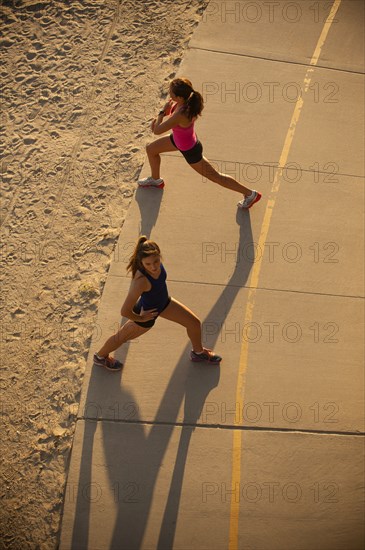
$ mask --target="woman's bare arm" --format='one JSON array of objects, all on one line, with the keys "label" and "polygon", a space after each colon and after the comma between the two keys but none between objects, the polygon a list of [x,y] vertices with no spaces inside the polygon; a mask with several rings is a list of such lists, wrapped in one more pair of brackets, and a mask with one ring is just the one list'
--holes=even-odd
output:
[{"label": "woman's bare arm", "polygon": [[141,322],[147,321],[153,319],[157,315],[157,311],[153,310],[149,310],[145,312],[142,310],[141,314],[137,314],[133,312],[133,308],[143,292],[149,291],[151,289],[151,285],[147,279],[143,276],[137,277],[132,280],[128,294],[122,306],[121,311],[121,315],[133,321],[137,321]]},{"label": "woman's bare arm", "polygon": [[152,124],[152,130],[155,135],[159,135],[164,133],[170,130],[176,126],[181,124],[186,125],[187,121],[187,118],[179,112],[175,112],[164,121],[162,115],[160,115],[156,118]]}]

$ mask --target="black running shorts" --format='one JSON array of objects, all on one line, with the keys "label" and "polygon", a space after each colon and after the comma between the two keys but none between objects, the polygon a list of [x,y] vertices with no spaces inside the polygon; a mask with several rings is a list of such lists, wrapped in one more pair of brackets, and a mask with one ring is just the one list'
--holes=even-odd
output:
[{"label": "black running shorts", "polygon": [[[156,320],[158,316],[155,318],[145,322],[141,322],[133,321],[134,322],[138,325],[145,328],[150,328],[154,325]],[[133,313],[139,314],[141,310],[142,306],[141,305],[140,300],[134,305],[133,309]],[[159,314],[163,311],[164,311],[171,301],[171,297],[169,297],[168,300],[162,309],[159,313]]]},{"label": "black running shorts", "polygon": [[190,149],[185,151],[179,150],[174,141],[173,136],[174,135],[170,134],[170,139],[172,143],[182,154],[186,160],[189,164],[193,164],[201,161],[203,157],[202,153],[203,151],[203,147],[200,141],[198,140],[194,146]]}]

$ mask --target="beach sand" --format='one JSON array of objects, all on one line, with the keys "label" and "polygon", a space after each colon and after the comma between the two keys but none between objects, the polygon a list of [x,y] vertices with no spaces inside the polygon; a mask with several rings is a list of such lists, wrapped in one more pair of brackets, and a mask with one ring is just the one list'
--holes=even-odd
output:
[{"label": "beach sand", "polygon": [[145,144],[151,139],[150,122],[164,103],[169,82],[179,66],[183,53],[207,3],[202,0],[95,0],[49,1],[16,0],[2,2],[1,15],[4,36],[2,40],[2,125],[5,129],[2,150],[1,254],[2,258],[1,313],[1,401],[2,407],[0,547],[19,550],[57,548],[67,472],[85,366],[99,302],[115,246],[145,158]]}]

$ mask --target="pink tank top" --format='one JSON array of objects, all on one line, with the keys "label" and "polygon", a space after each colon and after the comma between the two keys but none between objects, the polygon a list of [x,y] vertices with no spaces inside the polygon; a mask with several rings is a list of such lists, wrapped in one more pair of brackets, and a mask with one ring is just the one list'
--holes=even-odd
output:
[{"label": "pink tank top", "polygon": [[[173,138],[176,145],[178,149],[182,151],[186,151],[192,148],[197,142],[197,137],[194,128],[194,120],[189,127],[183,127],[178,125],[172,128]],[[177,103],[172,109],[171,114],[176,109]]]}]

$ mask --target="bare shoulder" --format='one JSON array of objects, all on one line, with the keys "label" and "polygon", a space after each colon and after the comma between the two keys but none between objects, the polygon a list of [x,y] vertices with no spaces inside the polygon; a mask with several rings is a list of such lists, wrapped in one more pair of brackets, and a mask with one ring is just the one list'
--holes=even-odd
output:
[{"label": "bare shoulder", "polygon": [[151,284],[145,276],[145,275],[138,270],[137,271],[133,278],[131,282],[131,289],[140,291],[141,292],[149,291],[151,288]]},{"label": "bare shoulder", "polygon": [[186,117],[180,107],[171,115],[170,119],[174,121],[176,123],[183,126],[189,124],[191,124],[191,121],[189,121],[188,117]]},{"label": "bare shoulder", "polygon": [[195,122],[196,117],[195,117],[192,119],[188,118],[184,113],[184,111],[180,109],[177,114],[178,116],[177,120],[178,124],[182,127],[187,127],[191,126],[193,122]]}]

